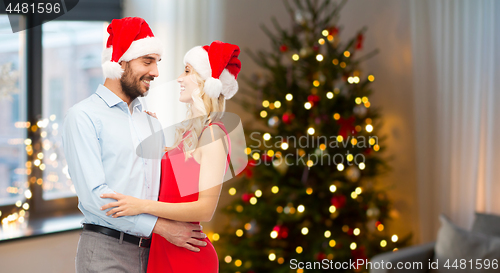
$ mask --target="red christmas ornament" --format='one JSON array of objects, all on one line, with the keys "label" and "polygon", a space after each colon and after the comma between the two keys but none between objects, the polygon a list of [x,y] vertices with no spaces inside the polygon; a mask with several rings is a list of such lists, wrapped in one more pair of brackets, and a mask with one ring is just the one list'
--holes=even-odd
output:
[{"label": "red christmas ornament", "polygon": [[248,161],[247,165],[244,171],[246,176],[249,178],[252,178],[253,174],[253,170],[252,170],[255,166],[256,165],[256,161],[252,158],[251,157]]},{"label": "red christmas ornament", "polygon": [[348,235],[353,235],[353,233],[354,229],[350,228],[349,228],[347,232]]},{"label": "red christmas ornament", "polygon": [[287,238],[289,233],[289,229],[287,227],[283,227],[282,226],[281,231],[278,236],[281,238]]},{"label": "red christmas ornament", "polygon": [[265,153],[261,155],[261,158],[263,162],[271,162],[273,158],[273,157],[270,156]]},{"label": "red christmas ornament", "polygon": [[340,119],[336,121],[340,126],[339,135],[345,138],[350,134],[355,135],[356,133],[354,124],[355,118],[356,117],[352,116],[347,119],[345,119],[342,117],[338,118]]},{"label": "red christmas ornament", "polygon": [[338,209],[342,208],[345,205],[346,201],[346,197],[342,195],[337,195],[331,198],[331,204],[337,208]]},{"label": "red christmas ornament", "polygon": [[282,117],[283,122],[286,124],[290,124],[295,117],[296,116],[292,113],[284,113]]},{"label": "red christmas ornament", "polygon": [[287,52],[288,51],[288,47],[284,44],[280,46],[279,50],[282,52]]},{"label": "red christmas ornament", "polygon": [[312,104],[317,103],[315,102],[319,102],[320,98],[318,95],[311,94],[313,95],[309,95],[308,97],[308,101]]},{"label": "red christmas ornament", "polygon": [[362,33],[358,34],[356,41],[356,47],[355,45],[356,50],[360,50],[362,49],[364,37]]},{"label": "red christmas ornament", "polygon": [[[353,260],[357,261],[358,259],[365,260],[365,265],[366,263],[366,259],[368,259],[368,258],[365,252],[365,247],[363,246],[359,246],[359,247],[353,250],[351,250],[351,255],[353,259]],[[358,267],[362,265],[357,265]]]},{"label": "red christmas ornament", "polygon": [[336,36],[338,34],[339,30],[337,27],[332,27],[328,29],[329,35]]},{"label": "red christmas ornament", "polygon": [[241,197],[244,202],[249,203],[250,199],[255,196],[253,193],[246,193],[242,194],[242,197]]},{"label": "red christmas ornament", "polygon": [[316,254],[316,257],[317,261],[323,261],[321,260],[326,259],[326,254],[322,252],[320,252]]}]

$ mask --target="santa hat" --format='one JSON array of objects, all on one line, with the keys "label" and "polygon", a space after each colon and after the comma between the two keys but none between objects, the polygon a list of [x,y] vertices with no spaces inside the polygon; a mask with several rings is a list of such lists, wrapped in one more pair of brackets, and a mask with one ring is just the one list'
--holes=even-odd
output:
[{"label": "santa hat", "polygon": [[144,19],[137,17],[127,17],[120,19],[113,19],[106,30],[109,34],[106,47],[102,53],[102,66],[105,79],[106,78],[113,79],[117,79],[121,78],[123,71],[119,63],[122,61],[129,61],[139,57],[154,53],[161,56],[162,52],[162,46],[158,38],[155,38],[148,24]]},{"label": "santa hat", "polygon": [[213,98],[218,98],[220,94],[224,95],[225,99],[230,99],[238,90],[237,76],[241,69],[241,63],[238,58],[240,51],[239,46],[218,41],[214,41],[209,45],[195,47],[188,51],[184,57],[184,64],[189,63],[205,81],[204,88],[204,92],[209,96]]}]

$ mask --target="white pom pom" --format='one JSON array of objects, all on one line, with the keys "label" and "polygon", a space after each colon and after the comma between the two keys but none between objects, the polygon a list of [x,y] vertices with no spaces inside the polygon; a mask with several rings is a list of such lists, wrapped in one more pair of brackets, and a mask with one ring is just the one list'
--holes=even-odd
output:
[{"label": "white pom pom", "polygon": [[209,97],[214,98],[218,98],[221,93],[222,89],[222,82],[218,79],[212,78],[214,77],[209,77],[205,82],[204,87],[204,91]]},{"label": "white pom pom", "polygon": [[105,78],[114,79],[120,79],[124,71],[123,70],[120,65],[116,62],[107,61],[102,64],[103,73]]}]

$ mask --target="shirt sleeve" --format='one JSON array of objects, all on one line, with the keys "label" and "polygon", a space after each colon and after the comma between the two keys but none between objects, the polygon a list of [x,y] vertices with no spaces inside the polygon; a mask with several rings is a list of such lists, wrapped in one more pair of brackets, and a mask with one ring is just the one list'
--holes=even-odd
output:
[{"label": "shirt sleeve", "polygon": [[100,208],[104,205],[110,202],[110,199],[104,199],[99,196],[105,193],[115,193],[107,184],[101,158],[101,148],[98,136],[98,131],[95,124],[84,110],[73,107],[68,112],[64,122],[62,135],[63,147],[67,162],[70,175],[78,195],[80,205],[94,216],[116,229],[132,234],[143,237],[150,237],[158,217],[147,214],[142,214],[134,216],[126,216],[115,218],[106,215],[106,211],[101,211]]}]

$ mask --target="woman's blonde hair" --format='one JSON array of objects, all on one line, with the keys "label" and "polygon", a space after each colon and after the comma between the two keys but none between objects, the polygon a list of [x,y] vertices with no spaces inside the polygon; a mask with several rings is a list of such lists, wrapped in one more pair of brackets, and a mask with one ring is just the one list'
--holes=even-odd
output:
[{"label": "woman's blonde hair", "polygon": [[[193,91],[191,96],[194,103],[187,103],[187,114],[186,118],[176,129],[174,144],[170,147],[166,147],[165,150],[168,151],[174,149],[184,140],[183,151],[185,155],[185,160],[190,158],[197,147],[199,136],[201,135],[203,128],[211,122],[220,121],[225,111],[225,97],[221,93],[218,98],[210,98],[204,91],[204,81],[198,73],[192,68],[190,77],[194,77],[199,88]],[[198,117],[193,117],[193,111],[195,107],[202,115]],[[186,132],[190,132],[187,135]]]}]

